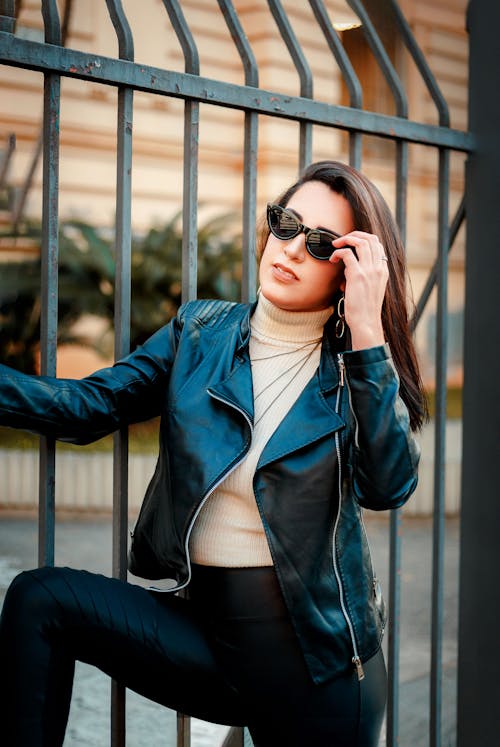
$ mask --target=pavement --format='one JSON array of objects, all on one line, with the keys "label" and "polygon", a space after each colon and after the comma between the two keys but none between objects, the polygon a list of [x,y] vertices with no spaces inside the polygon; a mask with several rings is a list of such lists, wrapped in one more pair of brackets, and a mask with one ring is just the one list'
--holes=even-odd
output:
[{"label": "pavement", "polygon": [[[432,523],[430,519],[405,518],[403,512],[402,533],[401,582],[400,705],[398,746],[403,747],[426,747],[429,743],[432,552]],[[456,693],[459,527],[458,519],[450,519],[446,521],[444,563],[444,611],[442,653],[443,675],[442,706],[442,747],[454,747],[456,743],[455,725]],[[77,663],[74,689],[65,747],[107,747],[110,742],[109,730],[110,692],[109,679],[95,668]],[[107,574],[111,573],[111,523],[110,518],[83,516],[58,519],[56,527],[56,564],[73,566]],[[20,570],[37,566],[37,525],[34,517],[0,514],[0,602],[9,583]],[[176,714],[127,690],[127,747],[176,747]],[[388,591],[389,525],[386,517],[367,515],[365,519],[375,568],[387,595]],[[220,747],[228,728],[191,719],[192,747]]]}]

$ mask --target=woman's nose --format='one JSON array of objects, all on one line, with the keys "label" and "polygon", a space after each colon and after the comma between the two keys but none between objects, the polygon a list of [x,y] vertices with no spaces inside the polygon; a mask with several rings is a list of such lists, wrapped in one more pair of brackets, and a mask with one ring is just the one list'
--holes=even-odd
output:
[{"label": "woman's nose", "polygon": [[296,261],[304,261],[306,253],[305,240],[305,236],[302,232],[295,237],[287,242],[286,243],[284,248],[284,252],[287,257]]}]

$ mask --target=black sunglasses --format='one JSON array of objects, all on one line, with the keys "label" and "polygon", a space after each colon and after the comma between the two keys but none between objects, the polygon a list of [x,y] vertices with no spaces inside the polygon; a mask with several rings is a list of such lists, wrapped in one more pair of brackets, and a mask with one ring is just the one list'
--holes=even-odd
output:
[{"label": "black sunglasses", "polygon": [[331,242],[341,235],[330,231],[309,228],[301,223],[294,214],[279,205],[273,204],[267,204],[267,220],[270,232],[277,238],[285,241],[293,239],[302,232],[305,234],[305,243],[308,253],[313,257],[319,260],[328,260],[333,253],[334,249]]}]

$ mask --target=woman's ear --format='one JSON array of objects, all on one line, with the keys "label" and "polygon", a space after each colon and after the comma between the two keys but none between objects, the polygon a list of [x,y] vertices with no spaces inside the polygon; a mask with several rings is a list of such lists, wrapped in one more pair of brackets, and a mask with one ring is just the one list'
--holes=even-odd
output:
[{"label": "woman's ear", "polygon": [[339,288],[342,293],[346,292],[345,291],[346,283],[344,278],[340,283]]}]

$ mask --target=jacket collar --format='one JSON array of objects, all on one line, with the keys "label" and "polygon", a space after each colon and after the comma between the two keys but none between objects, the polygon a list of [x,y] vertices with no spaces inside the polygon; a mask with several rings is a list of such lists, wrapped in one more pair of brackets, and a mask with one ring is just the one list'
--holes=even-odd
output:
[{"label": "jacket collar", "polygon": [[257,300],[243,307],[244,311],[240,324],[236,350],[236,356],[241,356],[246,352],[248,356],[248,350],[251,331],[250,320],[254,312],[257,305]]},{"label": "jacket collar", "polygon": [[334,319],[330,317],[325,325],[324,329],[322,345],[322,350],[318,372],[321,391],[325,393],[330,391],[338,386],[340,380],[337,355],[341,352],[336,343]]}]

